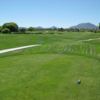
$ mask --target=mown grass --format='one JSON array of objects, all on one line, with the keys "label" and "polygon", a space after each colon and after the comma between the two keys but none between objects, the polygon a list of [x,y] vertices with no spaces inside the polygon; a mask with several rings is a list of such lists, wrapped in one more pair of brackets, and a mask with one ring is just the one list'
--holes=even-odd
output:
[{"label": "mown grass", "polygon": [[[85,32],[79,33],[72,32],[66,33],[67,32],[60,34],[55,33],[53,34],[31,34],[27,35],[23,34],[19,35],[0,35],[0,49],[1,49],[20,46],[34,44],[43,44],[39,47],[31,48],[23,50],[16,51],[0,55],[0,100],[99,100],[100,98],[100,78],[99,80],[100,74],[99,76],[100,70],[100,57],[99,59],[100,52],[99,41],[95,40],[86,42],[79,41],[81,40],[85,40],[91,38],[97,38],[99,37],[99,33],[83,33]],[[78,86],[77,82],[78,79],[80,79],[82,83]]]},{"label": "mown grass", "polygon": [[90,32],[86,33],[81,32],[83,33],[70,32],[68,33],[69,32],[65,32],[61,34],[56,33],[52,34],[47,33],[49,34],[42,33],[44,34],[11,34],[13,35],[9,34],[0,34],[0,49],[2,49],[7,48],[20,46],[33,44],[38,43],[43,43],[41,44],[45,43],[48,44],[46,43],[50,43],[54,42],[53,43],[57,41],[60,42],[58,41],[68,40],[72,40],[70,41],[82,39],[86,38],[85,39],[89,36],[91,35],[92,37],[93,33],[88,33]]}]

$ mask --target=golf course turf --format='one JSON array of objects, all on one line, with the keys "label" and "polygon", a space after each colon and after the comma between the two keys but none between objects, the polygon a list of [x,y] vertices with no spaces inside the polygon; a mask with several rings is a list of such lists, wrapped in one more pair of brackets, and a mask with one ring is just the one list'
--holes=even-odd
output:
[{"label": "golf course turf", "polygon": [[[0,37],[0,50],[11,48],[19,47],[20,46],[38,44],[42,44],[42,46],[38,47],[24,49],[3,54],[0,54],[0,100],[100,100],[100,48],[99,43],[100,45],[100,40],[83,41],[83,42],[80,40],[85,40],[89,39],[98,38],[100,37],[100,33],[80,32],[63,32],[60,34],[56,33],[52,34],[18,34],[1,34]],[[81,84],[77,84],[77,80],[81,80]]]}]

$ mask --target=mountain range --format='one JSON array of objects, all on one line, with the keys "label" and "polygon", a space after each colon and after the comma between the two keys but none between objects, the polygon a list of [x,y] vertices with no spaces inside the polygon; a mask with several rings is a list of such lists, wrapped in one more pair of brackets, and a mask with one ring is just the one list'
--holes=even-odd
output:
[{"label": "mountain range", "polygon": [[75,26],[69,27],[71,28],[84,29],[97,29],[99,28],[95,25],[91,23],[81,23]]}]

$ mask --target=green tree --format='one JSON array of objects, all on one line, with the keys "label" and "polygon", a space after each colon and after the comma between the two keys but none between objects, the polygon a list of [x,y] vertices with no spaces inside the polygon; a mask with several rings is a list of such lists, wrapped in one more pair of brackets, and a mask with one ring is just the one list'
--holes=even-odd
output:
[{"label": "green tree", "polygon": [[2,26],[0,26],[0,33],[2,30]]},{"label": "green tree", "polygon": [[11,31],[9,32],[18,32],[18,25],[16,23],[12,22],[8,23],[6,23],[2,26],[3,28],[3,29],[7,28]]},{"label": "green tree", "polygon": [[36,29],[34,27],[30,27],[29,26],[28,31],[34,31]]},{"label": "green tree", "polygon": [[20,27],[19,30],[19,32],[25,33],[27,30],[25,27]]},{"label": "green tree", "polygon": [[63,32],[64,30],[64,28],[58,28],[58,32],[59,31]]},{"label": "green tree", "polygon": [[1,31],[1,33],[10,33],[10,30],[7,28],[3,28]]},{"label": "green tree", "polygon": [[99,31],[100,29],[100,22],[99,24]]}]

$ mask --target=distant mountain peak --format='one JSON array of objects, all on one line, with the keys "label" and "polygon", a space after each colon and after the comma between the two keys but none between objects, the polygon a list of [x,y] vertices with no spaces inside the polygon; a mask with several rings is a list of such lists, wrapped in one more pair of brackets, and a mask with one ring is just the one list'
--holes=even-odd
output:
[{"label": "distant mountain peak", "polygon": [[98,27],[97,26],[93,24],[88,22],[89,23],[81,23],[75,26],[69,27],[71,28],[84,29],[98,29]]}]

